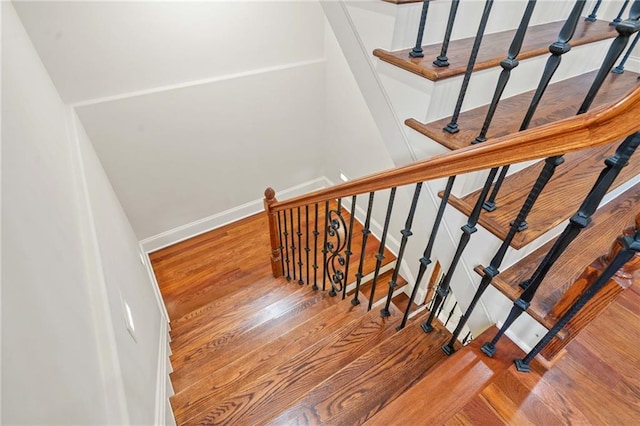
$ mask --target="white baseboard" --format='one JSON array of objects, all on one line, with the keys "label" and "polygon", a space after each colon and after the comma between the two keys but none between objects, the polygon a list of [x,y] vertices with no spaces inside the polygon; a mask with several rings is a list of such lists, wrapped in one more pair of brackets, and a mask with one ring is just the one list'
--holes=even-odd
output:
[{"label": "white baseboard", "polygon": [[156,385],[155,426],[163,426],[167,424],[175,424],[174,418],[167,418],[167,413],[172,416],[172,412],[169,400],[169,398],[173,393],[168,380],[169,375],[168,364],[168,325],[165,321],[161,322],[158,352],[158,361]]},{"label": "white baseboard", "polygon": [[[145,239],[141,240],[140,243],[144,251],[149,253],[212,230],[263,211],[263,199],[261,198],[230,209],[217,213],[205,218],[175,228]],[[284,190],[277,190],[277,197],[282,200],[300,195],[329,186],[331,182],[324,176]]]}]

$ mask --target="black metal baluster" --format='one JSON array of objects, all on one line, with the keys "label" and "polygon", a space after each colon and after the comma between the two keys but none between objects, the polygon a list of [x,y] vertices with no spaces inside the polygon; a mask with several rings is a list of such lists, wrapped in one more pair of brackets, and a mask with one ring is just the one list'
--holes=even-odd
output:
[{"label": "black metal baluster", "polygon": [[[290,209],[290,215],[291,237],[291,242],[292,264],[293,279],[295,282],[296,278],[296,252],[295,239],[294,224],[293,213],[293,209],[294,208]],[[286,222],[286,217],[285,220]]]},{"label": "black metal baluster", "polygon": [[337,209],[329,211],[328,229],[327,234],[333,240],[327,242],[326,246],[329,256],[325,264],[325,269],[330,272],[329,278],[330,278],[331,289],[329,295],[333,297],[337,295],[339,291],[341,294],[346,287],[346,277],[342,269],[346,262],[342,253],[346,247],[348,234],[348,230],[342,214],[342,200],[338,199]]},{"label": "black metal baluster", "polygon": [[598,177],[594,185],[584,200],[577,213],[572,216],[569,223],[536,269],[531,278],[520,284],[525,289],[516,301],[503,325],[493,339],[482,346],[482,351],[489,356],[493,356],[496,350],[496,345],[501,337],[511,325],[529,306],[536,292],[549,270],[555,263],[558,258],[578,235],[591,221],[591,216],[595,211],[609,188],[640,143],[640,131],[626,138],[618,148],[614,156],[605,160],[606,166]]},{"label": "black metal baluster", "polygon": [[449,313],[445,322],[444,323],[444,327],[446,327],[451,318],[452,317],[456,307],[457,307],[458,304],[457,301],[456,301],[453,306]]},{"label": "black metal baluster", "polygon": [[462,317],[460,319],[448,343],[443,346],[443,351],[448,354],[454,353],[454,344],[467,322],[480,299],[493,279],[500,273],[499,268],[513,239],[522,226],[541,192],[553,175],[557,167],[563,160],[561,156],[556,156],[545,159],[545,164],[539,176],[527,197],[516,218],[512,223],[508,233],[488,266],[483,269],[483,276],[473,298]]},{"label": "black metal baluster", "polygon": [[306,264],[306,280],[307,286],[310,282],[309,261],[310,246],[309,248],[309,207],[307,204],[305,207],[305,237],[306,243],[305,247],[306,259],[305,266]]},{"label": "black metal baluster", "polygon": [[397,281],[401,264],[408,239],[412,235],[411,228],[422,186],[422,183],[417,183],[415,189],[410,209],[408,216],[406,220],[405,227],[401,232],[402,236],[401,242],[396,262],[396,268],[395,268],[390,282],[389,283],[389,288],[385,306],[381,311],[381,315],[384,317],[390,316],[390,312],[389,309],[395,288],[397,285]]},{"label": "black metal baluster", "polygon": [[463,78],[462,86],[460,91],[451,121],[443,129],[449,133],[456,133],[460,130],[457,122],[468,87],[473,70],[484,34],[491,9],[493,4],[493,0],[486,0],[484,9],[468,62],[465,74]]},{"label": "black metal baluster", "polygon": [[325,215],[324,236],[324,240],[322,254],[323,252],[323,275],[322,290],[325,291],[326,289],[326,285],[327,267],[326,269],[327,261],[327,257],[328,251],[327,246],[327,242],[329,227],[329,201],[325,201]]},{"label": "black metal baluster", "polygon": [[[434,293],[429,303],[428,309],[430,312],[434,310],[435,301],[436,301],[437,292],[434,292]],[[437,285],[437,287],[441,287],[440,286],[444,280],[444,274],[440,279]]]},{"label": "black metal baluster", "polygon": [[371,233],[370,228],[370,224],[373,204],[375,192],[370,192],[369,196],[368,205],[363,232],[363,237],[358,271],[356,275],[357,280],[356,285],[354,296],[351,302],[353,306],[360,304],[358,297],[361,283],[363,276],[363,270],[365,254],[366,247],[369,234]]},{"label": "black metal baluster", "polygon": [[[569,42],[573,37],[585,5],[585,0],[577,0],[573,7],[571,12],[560,31],[557,40],[548,47],[551,54],[547,61],[538,86],[519,129],[521,131],[528,128],[543,95],[562,60],[562,55],[572,50]],[[485,209],[489,211],[495,210],[495,202],[497,195],[508,172],[509,166],[504,166],[495,184],[492,192],[486,203]],[[524,222],[522,227],[526,228],[526,222]]]},{"label": "black metal baluster", "polygon": [[345,252],[346,257],[345,274],[345,284],[343,287],[342,299],[346,299],[346,288],[349,283],[349,268],[351,255],[353,254],[351,250],[353,233],[355,216],[356,214],[356,206],[357,196],[353,194],[351,205],[351,212],[349,225],[348,234],[347,248]]},{"label": "black metal baluster", "polygon": [[314,283],[312,287],[313,290],[318,290],[319,288],[317,284],[317,275],[318,265],[317,258],[318,238],[319,234],[318,227],[318,214],[319,212],[318,203],[315,203],[314,227],[313,236],[314,234],[314,262],[313,266],[314,272]]},{"label": "black metal baluster", "polygon": [[618,14],[615,19],[611,21],[609,25],[615,25],[620,22],[622,21],[622,16],[630,0],[625,0]]},{"label": "black metal baluster", "polygon": [[500,63],[502,70],[497,83],[493,98],[488,110],[480,133],[475,139],[474,143],[477,143],[486,141],[486,136],[500,99],[509,80],[512,69],[518,66],[519,62],[516,58],[520,52],[525,35],[532,15],[536,5],[536,0],[529,0],[522,18],[508,51],[507,57]]},{"label": "black metal baluster", "polygon": [[597,1],[592,11],[585,19],[585,21],[593,22],[597,20],[597,12],[601,4],[602,0],[597,0]]},{"label": "black metal baluster", "polygon": [[[284,249],[282,239],[282,234],[283,230],[282,229],[281,217],[281,213],[279,210],[277,213],[278,219],[279,239],[279,247],[281,259],[285,258],[284,257],[283,251]],[[285,274],[285,266],[284,262],[281,262],[282,272],[283,277]]]},{"label": "black metal baluster", "polygon": [[473,338],[473,337],[470,330],[464,338],[463,337],[462,344],[463,346],[468,344]]},{"label": "black metal baluster", "polygon": [[608,75],[616,61],[625,49],[632,34],[640,29],[640,0],[635,0],[631,6],[629,19],[621,22],[616,25],[617,36],[612,43],[585,99],[579,109],[578,114],[586,112],[595,98],[605,79]]},{"label": "black metal baluster", "polygon": [[580,296],[568,310],[523,359],[517,359],[514,361],[518,371],[525,372],[530,372],[530,363],[538,354],[567,324],[606,284],[613,275],[633,257],[636,253],[640,252],[640,230],[633,236],[627,236],[622,238],[622,248],[610,263],[600,275]]},{"label": "black metal baluster", "polygon": [[417,37],[416,44],[412,50],[409,54],[412,58],[419,58],[424,57],[422,46],[422,42],[428,11],[430,0],[423,0],[423,4],[421,14],[419,26]]},{"label": "black metal baluster", "polygon": [[367,311],[371,310],[379,273],[384,256],[384,251],[386,244],[386,239],[390,222],[393,205],[397,187],[391,188],[389,200],[380,244],[378,252],[376,255],[376,264],[369,300]]},{"label": "black metal baluster", "polygon": [[287,281],[291,281],[290,266],[289,254],[288,239],[288,234],[289,236],[287,225],[287,218],[286,211],[283,212],[284,220],[284,231],[283,235],[285,236],[285,253],[286,273],[287,271],[286,277]]},{"label": "black metal baluster", "polygon": [[441,303],[437,310],[437,312],[435,315],[436,318],[439,318],[446,303],[451,293],[452,292],[447,292],[447,293]]},{"label": "black metal baluster", "polygon": [[432,263],[431,254],[442,219],[455,180],[455,176],[453,176],[448,178],[447,182],[439,207],[427,245],[420,260],[420,265],[418,275],[411,294],[407,308],[405,310],[401,324],[397,328],[398,331],[405,327],[410,313],[411,307],[415,300],[416,295],[422,280],[429,264]]},{"label": "black metal baluster", "polygon": [[[436,291],[436,297],[434,307],[431,311],[427,321],[420,325],[425,333],[430,333],[433,329],[432,323],[436,315],[434,311],[443,303],[450,290],[450,283],[459,261],[473,233],[477,231],[476,227],[484,201],[491,186],[485,184],[471,213],[466,224],[461,229],[463,232],[461,236],[455,253],[450,266],[443,280]],[[487,180],[493,181],[494,180],[497,169],[493,168],[489,173]]]},{"label": "black metal baluster", "polygon": [[299,206],[297,209],[297,221],[298,229],[297,233],[298,239],[298,257],[299,275],[298,284],[303,285],[304,283],[302,269],[303,264],[302,257],[302,243],[301,220],[301,209]]},{"label": "black metal baluster", "polygon": [[459,4],[459,0],[452,0],[446,29],[445,34],[442,45],[440,54],[433,62],[433,64],[439,67],[444,67],[449,65],[447,54],[449,44]]},{"label": "black metal baluster", "polygon": [[615,67],[612,71],[613,73],[618,74],[622,74],[624,71],[624,66],[626,63],[630,55],[638,42],[640,38],[640,32],[638,32],[632,42],[630,46],[618,66]]}]

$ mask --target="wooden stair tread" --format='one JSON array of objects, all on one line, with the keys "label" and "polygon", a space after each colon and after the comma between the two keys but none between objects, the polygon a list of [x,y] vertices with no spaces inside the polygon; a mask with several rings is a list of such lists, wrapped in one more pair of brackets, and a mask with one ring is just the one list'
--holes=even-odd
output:
[{"label": "wooden stair tread", "polygon": [[[441,43],[423,46],[424,58],[410,58],[409,53],[412,49],[407,49],[391,52],[381,49],[375,49],[373,54],[382,60],[430,80],[436,81],[464,74],[475,37],[450,41],[447,55],[451,64],[447,67],[438,67],[433,64],[433,60],[441,53]],[[556,40],[564,20],[529,27],[518,59],[522,60],[536,56],[548,54],[549,45]],[[474,67],[475,71],[497,66],[506,56],[506,51],[512,40],[516,29],[485,35]],[[588,22],[581,20],[578,24],[574,37],[570,43],[573,47],[614,37],[617,35],[615,28],[605,21]]]},{"label": "wooden stair tread", "polygon": [[[563,80],[550,85],[543,96],[529,127],[532,128],[570,117],[575,115],[584,99],[598,71],[593,71],[581,75]],[[453,135],[442,129],[450,122],[450,117],[445,118],[426,124],[414,119],[408,119],[405,123],[413,129],[448,148],[453,150],[469,146],[480,133],[489,106],[486,105],[461,113],[458,122],[461,130]],[[518,132],[534,94],[535,89],[527,92],[503,99],[499,103],[487,135],[488,138],[495,138]],[[638,84],[638,74],[626,70],[623,74],[609,73],[593,102],[591,109],[616,101]]]},{"label": "wooden stair tread", "polygon": [[[489,384],[513,363],[513,359],[522,356],[523,352],[512,342],[508,339],[503,338],[497,343],[498,350],[494,357],[490,358],[480,352],[480,346],[497,332],[496,327],[491,327],[467,346],[459,350],[439,365],[437,369],[430,370],[420,381],[393,401],[364,424],[368,425],[411,424],[440,424],[452,417],[470,400]],[[425,409],[425,402],[429,403],[429,409]]]},{"label": "wooden stair tread", "polygon": [[[334,303],[312,316],[306,316],[306,320],[292,317],[282,326],[277,327],[280,334],[267,341],[250,336],[243,336],[244,344],[224,353],[223,357],[211,362],[213,368],[199,369],[198,373],[202,372],[200,379],[172,397],[171,401],[178,424],[185,423],[231,390],[250,380],[255,380],[276,368],[284,360],[292,358],[309,347],[329,337],[339,328],[358,318],[366,311],[366,304],[354,306],[347,300],[343,300],[338,303]],[[331,296],[326,295],[324,300],[335,301]]]},{"label": "wooden stair tread", "polygon": [[395,334],[351,363],[311,390],[302,398],[268,423],[275,426],[285,424],[344,424],[357,425],[363,423],[419,380],[431,369],[447,357],[440,349],[452,335],[438,325],[432,334],[425,334],[419,326],[415,324]]},{"label": "wooden stair tread", "polygon": [[221,332],[217,330],[183,351],[173,353],[171,357],[174,372],[170,374],[175,392],[179,392],[201,379],[203,375],[208,375],[218,370],[229,362],[230,357],[240,357],[248,351],[247,346],[251,349],[270,342],[291,329],[292,325],[303,322],[329,307],[336,304],[339,299],[332,298],[325,292],[314,292],[308,289],[302,289],[295,293],[303,296],[295,299],[285,298],[283,303],[279,303],[262,309],[237,324],[233,324]]},{"label": "wooden stair tread", "polygon": [[243,424],[260,424],[276,415],[284,408],[303,396],[306,391],[324,380],[345,365],[354,360],[369,348],[383,341],[395,332],[395,326],[402,315],[392,304],[389,318],[381,318],[378,312],[373,310],[346,325],[329,338],[316,343],[290,359],[282,359],[282,363],[265,375],[254,381],[244,383],[224,397],[218,399],[209,406],[207,410],[197,417],[192,418],[194,424],[202,422],[208,424],[235,423],[241,419]]},{"label": "wooden stair tread", "polygon": [[[593,216],[591,224],[581,232],[549,271],[527,311],[536,320],[548,328],[552,326],[554,322],[546,317],[555,304],[582,272],[586,266],[600,256],[606,254],[614,240],[621,234],[623,229],[633,225],[640,201],[640,184],[636,184],[616,198],[597,210]],[[510,267],[493,279],[492,284],[510,299],[515,300],[520,296],[522,289],[518,286],[521,282],[530,277],[537,266],[553,244],[555,238],[531,253]],[[481,274],[482,266],[475,270]]]},{"label": "wooden stair tread", "polygon": [[[516,235],[511,244],[513,248],[520,249],[567,219],[576,212],[585,197],[595,182],[601,170],[605,167],[604,160],[613,154],[619,143],[609,145],[564,155],[565,162],[558,167],[554,175],[540,195],[532,211],[527,219],[528,228]],[[545,162],[541,161],[506,178],[496,200],[497,209],[492,212],[481,211],[479,224],[502,240],[507,235],[511,222],[515,219]],[[624,168],[609,190],[611,191],[640,173],[640,159],[632,157],[628,166]],[[450,204],[466,215],[470,214],[478,197],[480,190],[460,198],[451,195]]]}]

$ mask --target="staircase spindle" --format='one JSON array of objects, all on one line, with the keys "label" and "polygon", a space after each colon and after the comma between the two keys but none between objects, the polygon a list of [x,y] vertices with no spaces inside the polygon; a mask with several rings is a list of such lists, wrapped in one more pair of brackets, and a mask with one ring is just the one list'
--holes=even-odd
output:
[{"label": "staircase spindle", "polygon": [[534,272],[530,278],[520,284],[525,290],[515,302],[504,323],[493,339],[482,346],[482,351],[489,356],[495,354],[497,343],[501,337],[512,324],[529,306],[539,287],[550,269],[569,245],[590,222],[593,214],[606,194],[609,188],[624,166],[628,163],[629,159],[640,143],[640,131],[626,138],[618,148],[614,156],[605,160],[606,166],[598,177],[594,185],[584,200],[577,213],[572,216],[568,224]]},{"label": "staircase spindle", "polygon": [[475,139],[474,143],[478,143],[486,141],[486,136],[500,99],[509,80],[512,70],[520,64],[517,58],[520,52],[525,35],[532,15],[536,5],[536,0],[529,0],[522,18],[508,51],[507,56],[500,64],[502,68],[491,103],[488,110],[480,133]]},{"label": "staircase spindle", "polygon": [[[279,210],[277,213],[278,220],[279,238],[279,243],[280,259],[284,258],[284,256],[283,252],[284,248],[282,238],[282,230],[281,213]],[[283,277],[285,275],[285,271],[284,262],[280,262],[282,269],[282,273]]]},{"label": "staircase spindle", "polygon": [[284,231],[283,235],[285,236],[285,254],[286,272],[287,272],[286,276],[287,282],[291,280],[290,266],[288,238],[289,232],[288,233],[287,216],[286,211],[283,212],[284,220]]},{"label": "staircase spindle", "polygon": [[585,21],[594,22],[597,20],[597,12],[601,5],[602,1],[603,0],[597,0],[592,11],[585,19]]},{"label": "staircase spindle", "polygon": [[617,36],[612,43],[586,97],[577,113],[579,114],[586,112],[595,98],[605,79],[613,67],[615,63],[626,47],[632,34],[640,30],[640,0],[635,0],[630,9],[629,19],[621,22],[616,25]]},{"label": "staircase spindle", "polygon": [[[296,257],[295,234],[294,224],[293,211],[293,207],[289,211],[290,215],[291,243],[291,248],[290,246],[292,258],[292,277],[295,282],[296,278]],[[286,217],[285,220],[286,222]]]},{"label": "staircase spindle", "polygon": [[314,229],[313,233],[314,237],[314,262],[313,266],[314,272],[314,283],[312,287],[313,290],[318,290],[319,288],[317,281],[318,263],[317,258],[318,238],[319,234],[318,227],[318,218],[319,210],[318,203],[316,203],[314,208],[315,212],[314,217]]},{"label": "staircase spindle", "polygon": [[631,44],[620,63],[612,70],[613,73],[618,74],[622,74],[624,71],[624,67],[632,52],[637,44],[639,39],[640,39],[640,32],[638,32],[634,38]]},{"label": "staircase spindle", "polygon": [[[577,0],[573,7],[571,12],[560,31],[557,40],[549,46],[550,55],[547,61],[538,86],[519,129],[520,131],[525,130],[529,127],[530,123],[543,95],[562,60],[562,55],[572,50],[569,42],[573,37],[585,5],[585,0]],[[509,166],[504,166],[495,184],[491,195],[487,201],[485,209],[489,211],[495,210],[497,195],[508,172]],[[526,227],[526,222],[524,222],[522,227]]]},{"label": "staircase spindle", "polygon": [[297,232],[298,240],[298,259],[299,275],[298,284],[303,285],[304,283],[302,269],[303,264],[302,257],[302,243],[301,220],[301,209],[299,206],[297,209],[297,222],[298,228]]},{"label": "staircase spindle", "polygon": [[423,35],[424,33],[428,11],[430,0],[423,0],[423,2],[420,20],[417,37],[416,44],[412,50],[409,55],[414,58],[419,58],[424,57],[422,46]]},{"label": "staircase spindle", "polygon": [[342,299],[346,299],[346,288],[349,281],[349,268],[351,255],[353,254],[351,250],[353,233],[354,227],[354,223],[356,212],[356,206],[357,196],[353,194],[351,202],[351,211],[349,224],[347,246],[345,253],[346,257],[345,272],[345,285],[343,286]]},{"label": "staircase spindle", "polygon": [[326,271],[331,267],[329,276],[331,287],[329,295],[333,297],[342,292],[346,287],[346,276],[342,269],[346,263],[345,257],[342,253],[346,247],[348,236],[348,230],[342,214],[342,204],[341,199],[338,199],[337,209],[329,211],[328,229],[327,234],[333,240],[327,242],[326,246],[329,256],[325,264]]},{"label": "staircase spindle", "polygon": [[[432,309],[427,321],[421,325],[422,329],[427,333],[431,332],[433,329],[432,323],[436,315],[434,311],[443,303],[450,290],[450,283],[462,255],[473,233],[477,231],[476,227],[483,204],[489,191],[490,185],[485,185],[482,190],[476,203],[471,213],[468,218],[467,223],[460,229],[463,231],[450,266],[443,280],[436,291],[436,296],[433,311]],[[487,180],[493,181],[497,170],[496,167],[489,172]]]},{"label": "staircase spindle", "polygon": [[329,228],[329,201],[325,201],[325,210],[324,239],[322,252],[323,254],[323,269],[322,290],[326,292],[327,262],[327,255],[328,253],[327,244]]},{"label": "staircase spindle", "polygon": [[408,215],[406,220],[404,229],[401,231],[402,237],[394,271],[390,282],[389,283],[389,288],[385,306],[381,311],[381,315],[384,317],[390,316],[390,312],[389,309],[395,288],[397,286],[397,282],[399,271],[403,258],[406,245],[410,236],[413,235],[411,229],[420,193],[422,187],[422,183],[417,183]]},{"label": "staircase spindle", "polygon": [[309,243],[309,207],[307,204],[305,207],[305,243],[306,263],[305,261],[306,269],[306,280],[307,286],[310,282],[309,259],[310,250]]},{"label": "staircase spindle", "polygon": [[525,372],[530,372],[530,363],[538,354],[600,290],[605,286],[611,277],[640,251],[640,231],[638,231],[632,236],[626,236],[621,239],[622,244],[622,248],[616,255],[607,267],[598,277],[580,296],[568,310],[523,359],[516,359],[515,364],[518,371]]},{"label": "staircase spindle", "polygon": [[391,188],[386,214],[385,220],[378,252],[376,255],[376,265],[374,273],[367,311],[371,310],[373,304],[373,300],[381,266],[384,259],[384,250],[386,246],[386,239],[390,222],[397,187]]},{"label": "staircase spindle", "polygon": [[468,344],[473,338],[471,331],[469,331],[465,336],[462,341],[462,344],[463,346]]},{"label": "staircase spindle", "polygon": [[356,275],[356,286],[355,290],[354,297],[351,302],[354,306],[360,304],[359,298],[359,292],[361,283],[363,276],[364,259],[365,259],[367,241],[368,239],[368,235],[371,233],[370,228],[370,224],[372,212],[374,197],[375,193],[370,191],[369,196],[367,211],[363,231],[362,230],[363,237],[360,257],[358,271]]},{"label": "staircase spindle", "polygon": [[457,301],[456,301],[453,306],[448,315],[445,322],[444,323],[444,327],[446,327],[450,320],[453,315],[454,311],[458,304]]},{"label": "staircase spindle", "polygon": [[445,67],[449,65],[447,54],[449,44],[460,0],[452,0],[446,29],[445,34],[442,45],[440,54],[433,62],[433,64],[439,67]]},{"label": "staircase spindle", "polygon": [[486,0],[485,5],[478,29],[471,52],[457,101],[451,121],[443,129],[449,133],[456,133],[460,130],[457,122],[468,87],[473,70],[484,34],[493,3],[493,0]]},{"label": "staircase spindle", "polygon": [[450,354],[454,352],[454,344],[470,317],[477,304],[493,279],[500,273],[499,268],[514,237],[521,228],[542,190],[554,174],[556,167],[564,161],[561,156],[556,156],[545,159],[545,165],[532,189],[529,193],[515,220],[512,222],[508,233],[502,242],[500,247],[492,259],[488,267],[483,269],[483,276],[474,295],[472,300],[463,315],[460,319],[449,341],[443,348],[444,352]]},{"label": "staircase spindle", "polygon": [[609,25],[615,25],[620,22],[622,21],[622,16],[628,5],[630,0],[625,0],[617,16],[611,21]]},{"label": "staircase spindle", "polygon": [[420,260],[420,265],[418,275],[411,294],[407,308],[405,310],[401,324],[396,328],[399,330],[405,327],[410,313],[411,307],[415,300],[416,295],[428,266],[432,262],[431,257],[432,250],[434,245],[438,230],[439,230],[443,215],[448,202],[453,185],[455,181],[455,176],[453,176],[448,178],[447,182],[438,210],[427,245]]}]

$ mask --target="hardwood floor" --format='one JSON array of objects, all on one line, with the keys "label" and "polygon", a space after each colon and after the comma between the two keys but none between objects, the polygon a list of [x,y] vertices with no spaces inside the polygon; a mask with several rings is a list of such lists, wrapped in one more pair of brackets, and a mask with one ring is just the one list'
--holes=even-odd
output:
[{"label": "hardwood floor", "polygon": [[[164,300],[172,309],[172,380],[176,393],[171,400],[178,424],[439,424],[527,424],[607,423],[608,418],[619,424],[630,424],[640,416],[639,355],[634,347],[640,335],[640,292],[634,287],[624,293],[569,346],[567,356],[546,373],[534,362],[532,375],[514,372],[511,359],[522,354],[508,339],[501,340],[498,355],[490,360],[477,349],[496,329],[491,330],[447,359],[439,348],[450,335],[439,326],[426,336],[418,326],[428,312],[421,313],[401,332],[395,332],[402,313],[392,304],[389,318],[381,318],[377,309],[366,312],[366,295],[358,306],[303,285],[271,277],[265,216],[257,215],[152,254]],[[606,416],[599,407],[603,404],[615,414]],[[190,288],[198,289],[198,297],[188,297]]]}]

